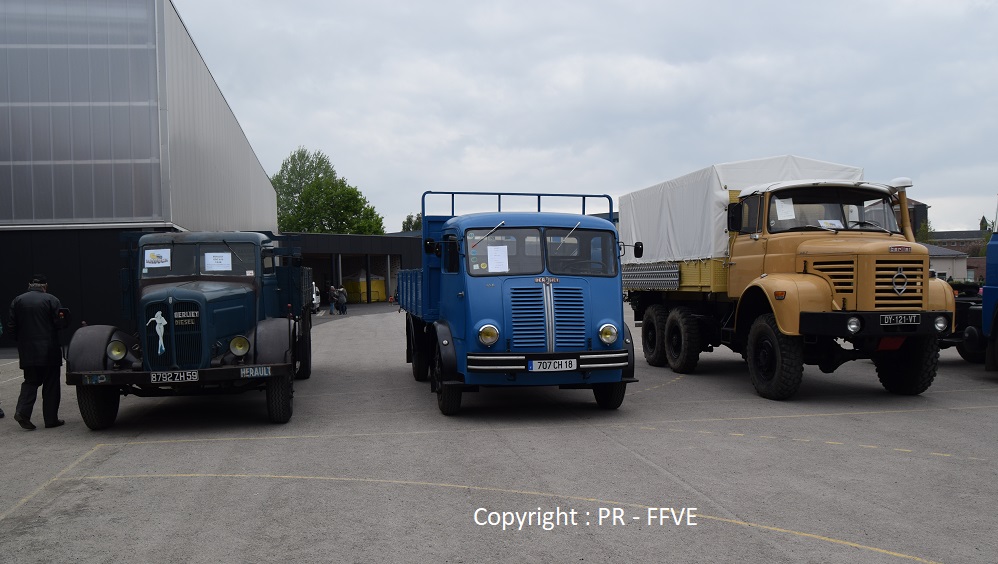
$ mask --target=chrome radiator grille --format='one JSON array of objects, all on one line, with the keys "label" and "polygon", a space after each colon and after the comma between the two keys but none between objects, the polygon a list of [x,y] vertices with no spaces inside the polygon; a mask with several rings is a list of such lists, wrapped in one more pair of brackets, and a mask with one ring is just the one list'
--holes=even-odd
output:
[{"label": "chrome radiator grille", "polygon": [[[164,302],[151,303],[146,307],[145,348],[145,355],[151,370],[188,369],[196,369],[201,367],[202,355],[202,334],[199,307],[196,302],[178,301],[171,305]],[[193,321],[193,323],[182,325],[176,325],[177,312],[182,313],[193,314],[190,318],[180,315],[182,319]],[[163,326],[162,346],[158,330],[159,325]],[[162,318],[166,323],[157,320]],[[157,312],[161,313],[158,319]]]},{"label": "chrome radiator grille", "polygon": [[904,310],[922,308],[925,296],[927,276],[927,267],[925,262],[921,260],[884,259],[876,261],[874,297],[876,309],[889,309]]},{"label": "chrome radiator grille", "polygon": [[586,306],[582,288],[552,288],[548,294],[543,286],[524,288],[511,288],[510,293],[510,310],[512,334],[512,349],[517,350],[526,349],[547,350],[551,353],[555,350],[583,350],[587,349],[586,326]]}]

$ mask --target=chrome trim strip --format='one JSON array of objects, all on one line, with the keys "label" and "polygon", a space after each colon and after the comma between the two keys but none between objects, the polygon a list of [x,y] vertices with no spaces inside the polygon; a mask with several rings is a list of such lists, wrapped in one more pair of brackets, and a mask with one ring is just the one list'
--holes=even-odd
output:
[{"label": "chrome trim strip", "polygon": [[555,344],[554,301],[552,284],[544,284],[543,289],[545,316],[546,347],[548,352],[555,352]]}]

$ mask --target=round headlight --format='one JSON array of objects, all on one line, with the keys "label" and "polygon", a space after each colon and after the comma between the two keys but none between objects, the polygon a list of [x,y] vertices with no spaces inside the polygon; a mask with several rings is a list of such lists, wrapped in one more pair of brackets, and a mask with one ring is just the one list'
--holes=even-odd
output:
[{"label": "round headlight", "polygon": [[614,344],[618,337],[618,330],[613,324],[604,324],[599,329],[599,337],[602,342],[608,345]]},{"label": "round headlight", "polygon": [[230,340],[229,347],[230,352],[237,357],[245,356],[249,352],[250,344],[247,338],[243,336],[236,336]]},{"label": "round headlight", "polygon": [[856,317],[851,317],[847,319],[846,327],[849,332],[853,334],[857,333],[862,327],[861,320]]},{"label": "round headlight", "polygon": [[106,353],[108,358],[115,362],[119,361],[125,357],[127,353],[127,348],[123,342],[116,340],[111,340],[106,348]]},{"label": "round headlight", "polygon": [[496,343],[499,338],[499,331],[497,327],[490,324],[486,324],[479,329],[479,341],[486,346],[490,346]]},{"label": "round headlight", "polygon": [[948,326],[948,322],[945,316],[937,316],[934,321],[935,329],[939,332],[946,330]]}]

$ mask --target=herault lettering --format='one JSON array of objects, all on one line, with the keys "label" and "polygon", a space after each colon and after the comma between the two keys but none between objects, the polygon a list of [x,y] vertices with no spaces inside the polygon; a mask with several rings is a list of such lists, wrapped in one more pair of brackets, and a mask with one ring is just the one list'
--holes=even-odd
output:
[{"label": "herault lettering", "polygon": [[262,366],[260,367],[246,367],[240,369],[240,377],[245,378],[250,378],[269,377],[272,375],[270,366]]}]

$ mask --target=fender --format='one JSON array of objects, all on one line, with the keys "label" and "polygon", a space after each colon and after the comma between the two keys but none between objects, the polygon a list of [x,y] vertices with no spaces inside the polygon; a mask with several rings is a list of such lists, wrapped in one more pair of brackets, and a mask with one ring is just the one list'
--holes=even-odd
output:
[{"label": "fender", "polygon": [[624,322],[624,342],[627,353],[627,367],[622,370],[621,378],[634,378],[635,372],[635,358],[634,345],[630,330],[627,324]]},{"label": "fender", "polygon": [[72,338],[67,351],[67,372],[92,371],[105,370],[106,355],[105,350],[112,336],[118,331],[117,327],[106,325],[89,325],[77,329]]},{"label": "fender", "polygon": [[931,278],[928,282],[927,299],[928,297],[928,305],[927,309],[933,311],[949,311],[952,315],[955,322],[956,316],[955,298],[953,288],[946,282],[938,278]]},{"label": "fender", "polygon": [[[743,299],[746,294],[760,292],[766,297],[770,310],[774,313],[779,329],[783,334],[795,336],[799,334],[800,312],[826,312],[840,309],[840,305],[833,308],[832,289],[826,280],[818,276],[807,274],[783,273],[760,277],[751,282],[743,293]],[[777,299],[777,292],[785,292],[784,299]],[[738,304],[739,312],[745,300],[741,299]]]},{"label": "fender", "polygon": [[434,330],[441,357],[441,380],[460,380],[457,370],[457,353],[449,324],[444,320],[438,320],[433,322]]},{"label": "fender", "polygon": [[254,351],[255,363],[260,364],[282,364],[291,362],[289,334],[289,320],[285,318],[269,318],[260,321],[253,332],[247,336]]}]

